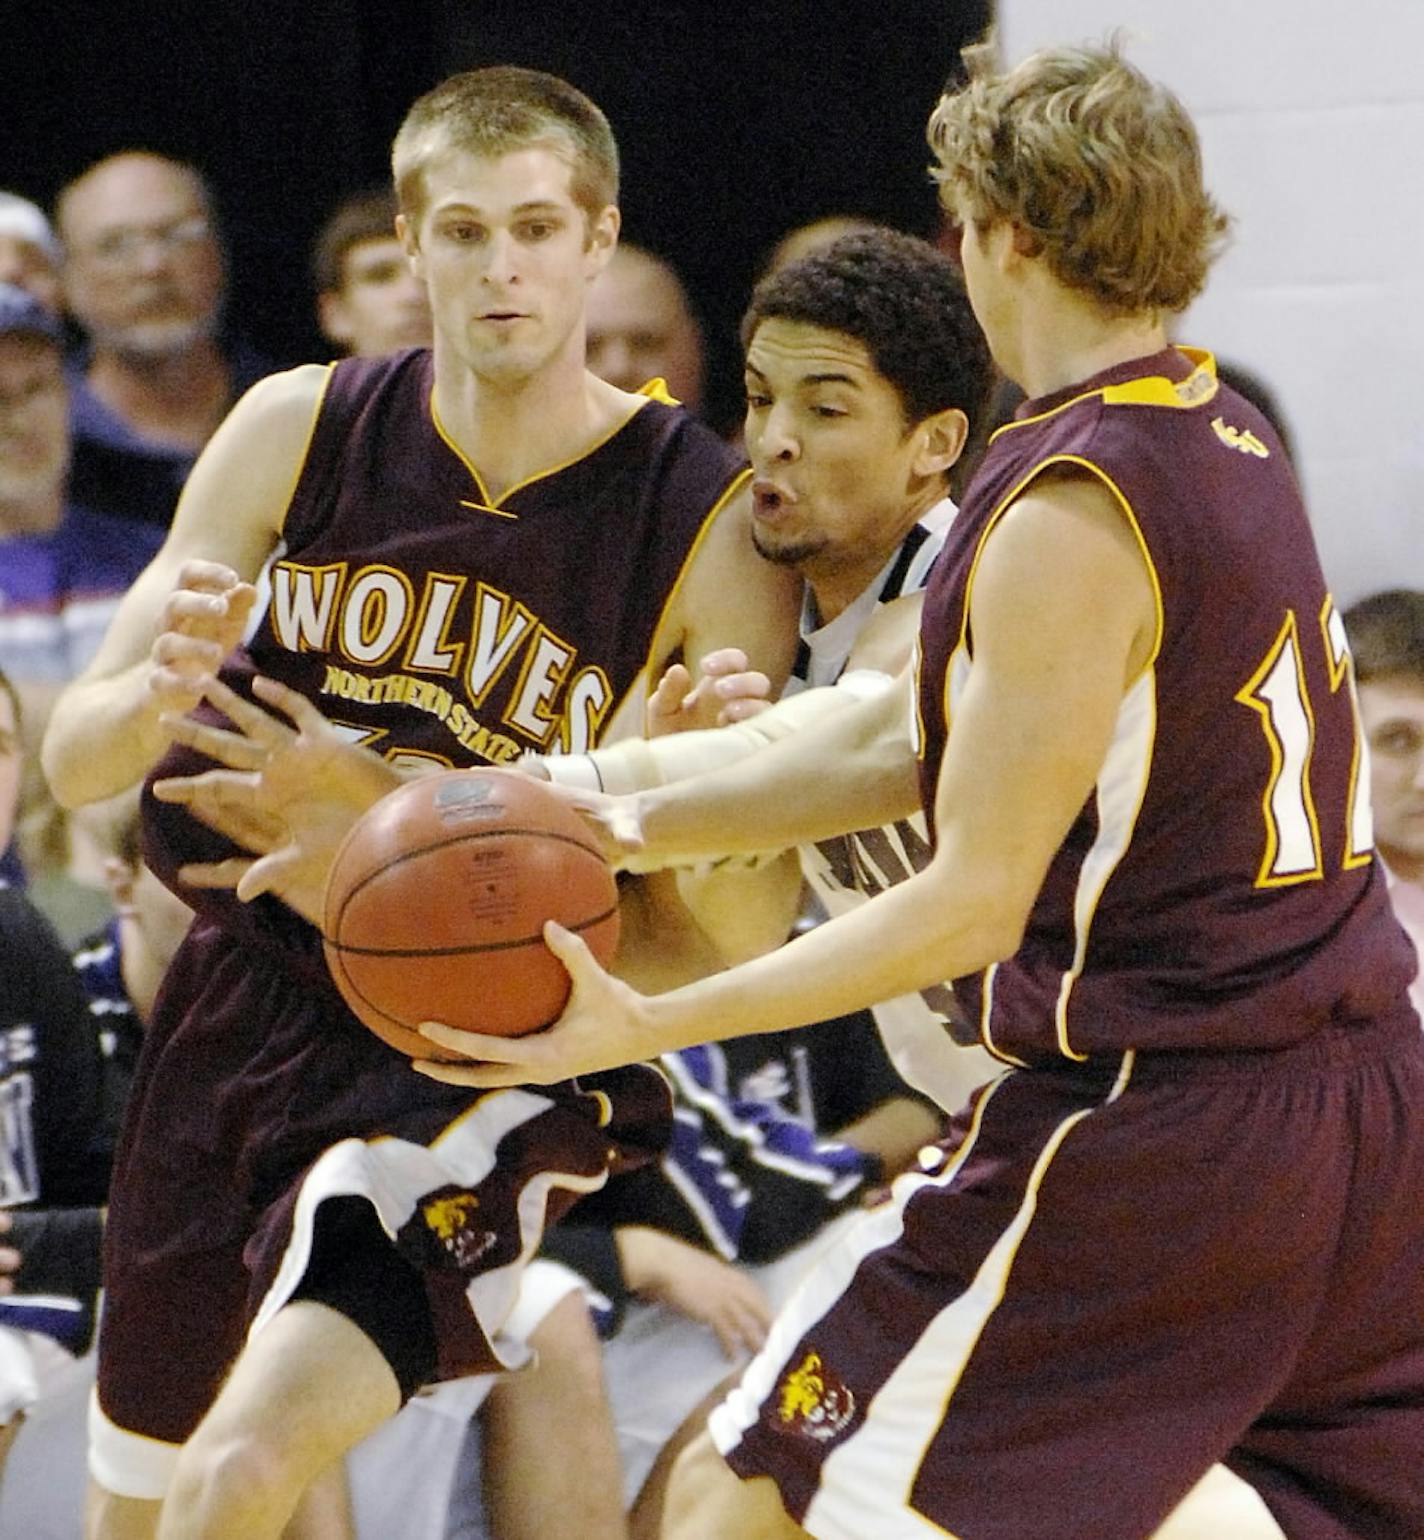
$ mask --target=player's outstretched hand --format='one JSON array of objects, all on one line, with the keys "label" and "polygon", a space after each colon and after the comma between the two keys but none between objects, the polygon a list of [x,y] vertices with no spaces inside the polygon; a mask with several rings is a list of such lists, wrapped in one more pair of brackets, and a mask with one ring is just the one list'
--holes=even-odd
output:
[{"label": "player's outstretched hand", "polygon": [[150,697],[166,712],[182,713],[191,710],[203,696],[205,685],[214,678],[223,661],[242,638],[256,595],[256,589],[225,564],[192,559],[182,564],[174,590],[169,594],[156,621],[147,681]]},{"label": "player's outstretched hand", "polygon": [[206,682],[203,693],[235,726],[231,730],[168,714],[162,721],[174,739],[213,758],[222,768],[156,782],[152,790],[157,799],[186,806],[199,819],[253,853],[255,858],[184,867],[179,876],[192,886],[233,888],[244,902],[270,891],[315,923],[320,924],[327,876],[345,833],[362,814],[403,781],[398,771],[375,755],[345,741],[306,698],[275,681],[259,677],[252,682],[255,696],[287,717],[288,721],[244,699],[215,678]]},{"label": "player's outstretched hand", "polygon": [[550,780],[539,757],[526,755],[514,768],[545,782],[554,796],[581,815],[597,838],[602,854],[615,870],[640,871],[661,870],[663,865],[647,848],[643,833],[638,793],[614,795]]},{"label": "player's outstretched hand", "polygon": [[762,1289],[746,1272],[678,1238],[646,1226],[626,1225],[617,1227],[615,1241],[623,1277],[629,1289],[641,1297],[658,1301],[680,1314],[713,1330],[727,1359],[735,1361],[761,1348],[774,1315]]},{"label": "player's outstretched hand", "polygon": [[469,1064],[414,1060],[414,1067],[427,1077],[451,1084],[488,1088],[553,1083],[657,1056],[663,1047],[651,1042],[644,997],[600,967],[581,937],[550,920],[544,927],[544,940],[571,975],[571,996],[560,1018],[546,1029],[521,1037],[499,1037],[470,1032],[435,1022],[421,1022],[419,1030],[435,1044],[475,1061]]},{"label": "player's outstretched hand", "polygon": [[648,703],[647,736],[653,738],[677,732],[722,726],[748,718],[769,707],[771,686],[768,675],[750,668],[746,653],[737,648],[723,648],[707,654],[701,659],[699,676],[695,683],[685,664],[673,664],[666,670]]}]

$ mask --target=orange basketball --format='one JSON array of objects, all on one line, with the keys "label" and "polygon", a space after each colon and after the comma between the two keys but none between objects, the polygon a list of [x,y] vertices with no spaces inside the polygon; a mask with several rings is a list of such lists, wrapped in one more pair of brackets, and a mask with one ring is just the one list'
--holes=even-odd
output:
[{"label": "orange basketball", "polygon": [[549,918],[580,934],[605,966],[615,951],[619,931],[618,894],[613,874],[584,820],[559,800],[546,784],[513,771],[468,768],[417,778],[388,795],[353,826],[336,855],[325,895],[324,949],[331,974],[351,1010],[382,1039],[414,1058],[451,1057],[413,1030],[420,1021],[433,1020],[488,1034],[515,1036],[542,1029],[558,1017],[569,995],[568,974],[542,941],[542,925]]}]

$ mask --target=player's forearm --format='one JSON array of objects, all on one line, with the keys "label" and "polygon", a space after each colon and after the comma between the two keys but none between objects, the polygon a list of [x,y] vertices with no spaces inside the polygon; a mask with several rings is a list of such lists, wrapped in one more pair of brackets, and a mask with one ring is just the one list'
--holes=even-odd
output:
[{"label": "player's forearm", "polygon": [[894,821],[919,807],[916,765],[909,745],[903,695],[898,688],[849,706],[715,772],[640,794],[638,803],[646,857],[671,864],[724,855],[772,852],[848,831]]},{"label": "player's forearm", "polygon": [[147,689],[143,667],[136,666],[110,678],[78,680],[60,696],[51,715],[42,744],[41,757],[47,779],[59,804],[71,809],[114,795],[139,782],[165,749],[167,737],[159,721],[162,708]]},{"label": "player's forearm", "polygon": [[933,1107],[925,1101],[907,1095],[895,1097],[875,1107],[852,1124],[835,1132],[837,1139],[875,1157],[887,1178],[909,1167],[920,1149],[937,1138],[940,1130],[940,1119]]},{"label": "player's forearm", "polygon": [[830,713],[853,705],[862,695],[853,690],[830,686],[801,692],[742,722],[712,729],[672,733],[656,739],[628,738],[584,754],[551,756],[537,762],[544,773],[553,781],[621,795],[712,772],[765,749],[772,743],[805,728]]},{"label": "player's forearm", "polygon": [[824,923],[768,955],[642,1002],[645,1056],[727,1038],[790,1028],[837,1017],[889,998],[979,970],[1014,953],[1021,937],[1022,916],[1009,895],[955,888],[933,866],[847,914]]}]

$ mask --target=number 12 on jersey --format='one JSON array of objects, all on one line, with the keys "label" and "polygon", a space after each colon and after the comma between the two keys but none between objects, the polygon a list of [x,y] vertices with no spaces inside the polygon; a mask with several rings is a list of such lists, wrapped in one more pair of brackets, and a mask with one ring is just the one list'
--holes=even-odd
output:
[{"label": "number 12 on jersey", "polygon": [[[1281,886],[1321,878],[1324,870],[1324,855],[1311,777],[1316,735],[1316,716],[1307,684],[1305,660],[1295,612],[1288,609],[1282,627],[1260,666],[1234,698],[1257,713],[1271,753],[1271,771],[1262,800],[1265,825],[1265,846],[1256,882],[1257,887]],[[1364,737],[1353,686],[1351,660],[1344,625],[1332,599],[1327,597],[1319,618],[1330,694],[1345,688],[1352,720],[1353,742],[1346,806],[1346,836],[1340,864],[1347,870],[1371,860],[1373,838]]]}]

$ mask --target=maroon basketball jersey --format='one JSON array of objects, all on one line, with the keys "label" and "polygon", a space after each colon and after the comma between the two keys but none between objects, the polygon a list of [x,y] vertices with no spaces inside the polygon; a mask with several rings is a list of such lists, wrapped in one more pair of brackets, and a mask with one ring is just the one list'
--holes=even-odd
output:
[{"label": "maroon basketball jersey", "polygon": [[271,599],[249,650],[259,669],[285,679],[387,756],[410,752],[450,765],[509,762],[526,750],[577,752],[594,745],[602,728],[648,666],[658,623],[699,532],[739,481],[740,459],[723,443],[683,411],[653,400],[590,453],[491,499],[474,468],[445,434],[433,411],[431,354],[422,350],[380,360],[347,360],[334,367],[305,466],[284,522],[284,550],[271,566]]},{"label": "maroon basketball jersey", "polygon": [[[434,415],[432,355],[416,350],[377,360],[346,360],[334,365],[263,592],[264,609],[249,644],[230,658],[223,676],[244,694],[253,671],[278,679],[313,700],[352,739],[391,759],[418,758],[446,767],[510,763],[525,750],[574,752],[590,747],[653,663],[657,629],[696,543],[747,475],[740,456],[683,410],[654,399],[581,458],[520,483],[495,500]],[[179,809],[148,800],[145,811],[149,860],[168,878],[180,862],[220,858],[227,845]],[[291,917],[270,902],[246,913],[227,896],[184,891],[184,896],[228,925],[265,919],[265,929],[291,940]],[[191,773],[201,757],[174,747],[153,774]]]},{"label": "maroon basketball jersey", "polygon": [[1021,1063],[1127,1049],[1276,1047],[1325,1027],[1397,1008],[1410,977],[1408,945],[1391,915],[1372,845],[1367,780],[1344,627],[1324,583],[1298,487],[1278,439],[1260,413],[1218,382],[1210,355],[1169,348],[1027,405],[993,439],[926,591],[919,680],[922,797],[931,811],[952,708],[974,664],[969,612],[976,559],[1002,513],[1045,468],[1068,465],[1101,478],[1140,537],[1158,598],[1158,641],[1148,666],[1125,694],[1096,788],[1053,860],[1016,955],[956,984],[955,995],[993,1051]]}]

